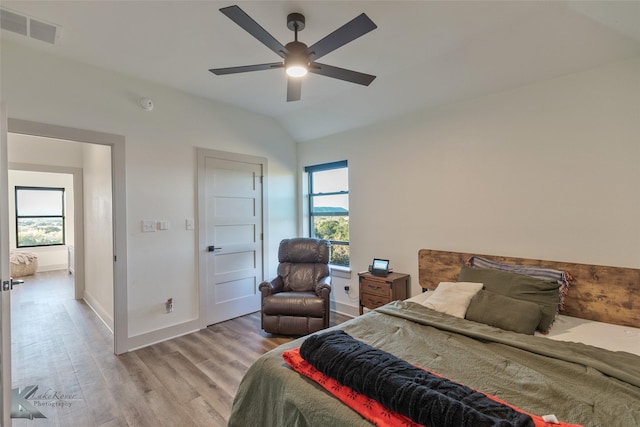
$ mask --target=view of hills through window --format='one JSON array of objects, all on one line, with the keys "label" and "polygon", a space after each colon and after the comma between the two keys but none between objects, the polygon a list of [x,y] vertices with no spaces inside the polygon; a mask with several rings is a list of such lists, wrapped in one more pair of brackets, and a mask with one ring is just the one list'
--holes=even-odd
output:
[{"label": "view of hills through window", "polygon": [[306,168],[310,176],[310,216],[311,222],[310,227],[313,237],[331,240],[332,246],[330,264],[344,266],[349,266],[350,262],[349,247],[349,203],[348,180],[348,169],[345,162],[338,162],[339,167],[322,169],[323,165],[318,165],[316,170],[312,167]]},{"label": "view of hills through window", "polygon": [[16,229],[17,247],[49,246],[65,244],[64,233],[64,188],[24,187],[15,187],[16,216]]}]

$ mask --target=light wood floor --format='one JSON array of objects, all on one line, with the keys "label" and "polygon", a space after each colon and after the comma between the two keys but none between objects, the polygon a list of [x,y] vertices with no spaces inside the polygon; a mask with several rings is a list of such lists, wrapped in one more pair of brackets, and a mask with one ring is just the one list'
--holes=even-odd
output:
[{"label": "light wood floor", "polygon": [[[260,355],[292,338],[271,336],[261,331],[259,312],[208,327],[204,330],[119,356],[113,355],[113,335],[84,302],[74,300],[72,278],[64,271],[40,273],[25,278],[25,283],[12,291],[12,380],[14,389],[37,385],[39,390],[28,400],[47,417],[31,420],[13,419],[13,425],[21,427],[44,426],[103,426],[226,426],[235,393],[243,374]],[[335,315],[332,325],[348,320],[347,316]]]}]

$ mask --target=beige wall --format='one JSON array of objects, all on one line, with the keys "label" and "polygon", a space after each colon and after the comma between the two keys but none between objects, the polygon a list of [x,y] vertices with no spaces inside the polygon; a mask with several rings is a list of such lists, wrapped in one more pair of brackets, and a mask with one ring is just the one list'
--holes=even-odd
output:
[{"label": "beige wall", "polygon": [[630,60],[500,93],[425,111],[365,128],[298,145],[299,171],[306,165],[345,159],[349,161],[352,276],[350,297],[341,288],[348,280],[337,280],[334,298],[338,309],[353,313],[357,302],[357,272],[366,269],[373,257],[390,258],[393,268],[412,275],[412,295],[418,292],[417,253],[420,248],[473,252],[640,268],[640,107],[640,58]]}]

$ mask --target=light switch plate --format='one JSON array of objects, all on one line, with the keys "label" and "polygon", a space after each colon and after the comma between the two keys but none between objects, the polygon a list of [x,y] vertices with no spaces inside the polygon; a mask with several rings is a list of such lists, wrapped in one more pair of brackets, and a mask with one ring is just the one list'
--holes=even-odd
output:
[{"label": "light switch plate", "polygon": [[186,230],[194,230],[195,226],[194,221],[194,219],[188,218],[190,219],[186,219]]},{"label": "light switch plate", "polygon": [[156,220],[142,220],[142,232],[155,232],[156,230]]}]

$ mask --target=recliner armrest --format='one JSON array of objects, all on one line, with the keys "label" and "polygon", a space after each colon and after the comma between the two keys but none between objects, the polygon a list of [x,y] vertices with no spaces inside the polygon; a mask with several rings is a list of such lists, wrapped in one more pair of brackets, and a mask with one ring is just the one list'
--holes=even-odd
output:
[{"label": "recliner armrest", "polygon": [[282,278],[278,276],[270,282],[267,281],[263,282],[259,285],[259,289],[263,297],[283,291],[284,285]]},{"label": "recliner armrest", "polygon": [[325,297],[325,293],[326,291],[326,296],[328,299],[328,296],[331,291],[331,275],[323,277],[316,285],[315,288],[315,292],[317,296],[321,297]]}]

